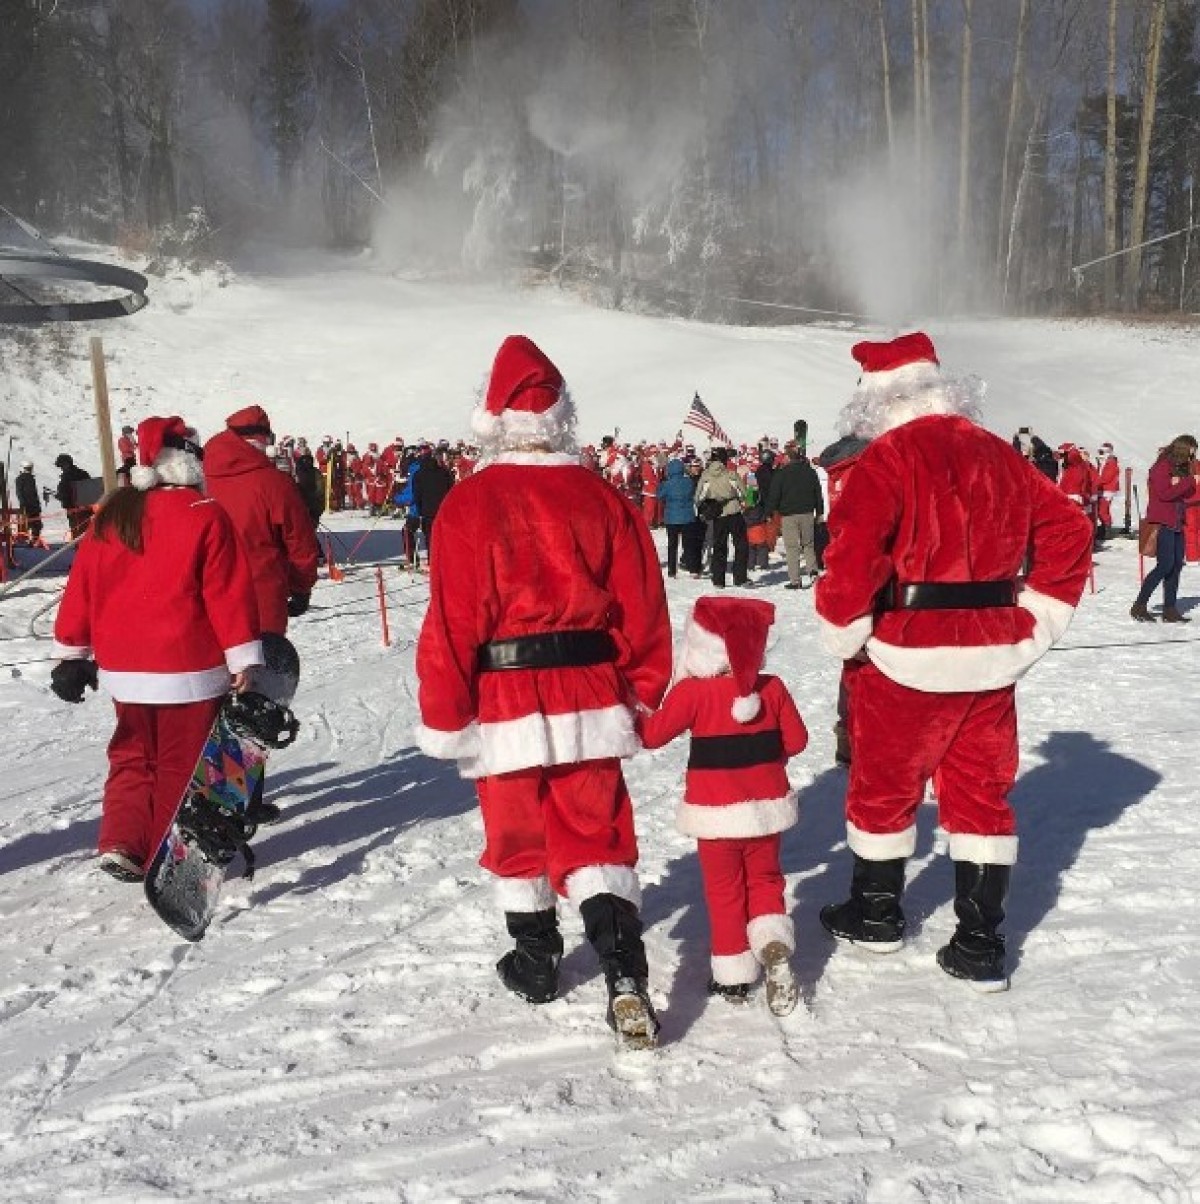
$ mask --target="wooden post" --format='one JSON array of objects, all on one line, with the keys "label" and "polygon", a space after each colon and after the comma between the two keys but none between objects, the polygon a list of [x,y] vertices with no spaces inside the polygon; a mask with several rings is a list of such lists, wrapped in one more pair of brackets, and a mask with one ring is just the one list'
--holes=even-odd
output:
[{"label": "wooden post", "polygon": [[106,493],[115,489],[117,485],[114,445],[112,434],[107,381],[102,341],[97,335],[90,339],[90,350],[97,426],[102,476]]}]

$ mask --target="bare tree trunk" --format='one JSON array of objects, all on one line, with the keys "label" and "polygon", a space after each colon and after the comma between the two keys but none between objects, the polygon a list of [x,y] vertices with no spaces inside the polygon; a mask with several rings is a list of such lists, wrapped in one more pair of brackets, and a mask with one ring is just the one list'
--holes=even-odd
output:
[{"label": "bare tree trunk", "polygon": [[1005,232],[1007,225],[1009,200],[1011,157],[1013,152],[1016,127],[1024,81],[1025,65],[1025,50],[1030,18],[1030,0],[1022,0],[1018,18],[1010,94],[1003,148],[999,202],[998,238],[996,256],[998,262],[1003,254]]},{"label": "bare tree trunk", "polygon": [[921,45],[920,0],[911,0],[911,28],[913,75],[913,113],[915,153],[918,176],[922,174],[924,120],[923,85],[923,76],[921,66]]},{"label": "bare tree trunk", "polygon": [[933,115],[931,81],[931,59],[929,41],[928,0],[920,0],[921,16],[921,51],[923,94],[923,110],[925,122],[925,138],[927,147],[931,148],[935,145],[933,135]]},{"label": "bare tree trunk", "polygon": [[1127,310],[1137,310],[1141,284],[1142,244],[1145,236],[1150,154],[1157,96],[1159,66],[1166,12],[1166,0],[1155,0],[1148,36],[1145,60],[1145,76],[1132,206],[1129,265],[1126,278],[1125,303]]},{"label": "bare tree trunk", "polygon": [[963,0],[964,12],[964,21],[962,33],[960,78],[960,115],[958,202],[957,233],[961,261],[965,261],[969,231],[971,123],[972,12],[974,0]]},{"label": "bare tree trunk", "polygon": [[1117,65],[1117,28],[1118,0],[1109,0],[1106,99],[1106,134],[1104,164],[1104,254],[1109,257],[1104,264],[1104,301],[1106,309],[1115,308],[1117,295],[1117,181],[1117,100],[1116,87]]},{"label": "bare tree trunk", "polygon": [[889,167],[895,165],[895,142],[889,47],[885,18],[883,0],[876,0],[877,14],[880,41],[882,72],[882,84]]},{"label": "bare tree trunk", "polygon": [[1044,93],[1039,98],[1026,140],[1020,173],[1017,180],[1010,223],[1004,267],[1003,284],[1003,299],[1006,306],[1009,297],[1014,253],[1033,157],[1033,148],[1040,131],[1045,97]]}]

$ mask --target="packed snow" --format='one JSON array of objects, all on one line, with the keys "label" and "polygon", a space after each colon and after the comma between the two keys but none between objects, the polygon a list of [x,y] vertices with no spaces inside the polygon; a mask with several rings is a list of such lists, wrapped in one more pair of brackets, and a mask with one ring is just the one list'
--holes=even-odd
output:
[{"label": "packed snow", "polygon": [[[139,890],[100,874],[93,856],[112,707],[99,695],[71,708],[49,694],[48,635],[63,578],[54,567],[0,597],[0,701],[6,738],[0,757],[0,1199],[17,1200],[660,1201],[1187,1201],[1200,1198],[1200,1118],[1195,1107],[1200,971],[1193,911],[1200,850],[1180,836],[1195,799],[1194,629],[1136,625],[1127,616],[1139,575],[1135,542],[1112,541],[1066,638],[1019,687],[1023,770],[1014,795],[1023,837],[1007,925],[1014,981],[1008,994],[981,996],[938,970],[933,955],[952,931],[952,865],[935,847],[935,808],[924,807],[906,898],[911,939],[891,958],[835,946],[816,921],[820,905],[843,898],[850,868],[832,736],[838,665],[819,650],[810,593],[786,593],[777,556],[754,590],[780,607],[769,665],[789,683],[813,738],[791,767],[802,818],[783,843],[803,1002],[789,1018],[706,998],[706,923],[693,842],[673,831],[686,742],[627,763],[639,824],[652,991],[665,1028],[656,1054],[617,1055],[603,1020],[603,983],[575,912],[564,906],[564,997],[537,1009],[506,993],[493,968],[508,941],[477,858],[481,834],[471,785],[416,750],[413,648],[427,597],[427,579],[398,569],[399,525],[358,513],[325,518],[345,581],[322,580],[292,634],[304,660],[300,740],[271,762],[267,788],[285,819],[259,836],[256,878],[230,880],[209,936],[189,946],[152,916]],[[501,337],[526,332],[562,367],[579,405],[583,440],[674,437],[696,390],[737,442],[788,435],[796,417],[810,421],[810,447],[828,443],[855,379],[851,328],[744,329],[597,311],[563,294],[399,278],[357,259],[263,262],[256,271],[155,280],[145,313],[82,332],[104,338],[115,425],[177,410],[209,435],[234,408],[261,401],[280,432],[370,440],[458,437]],[[1194,426],[1200,349],[1193,330],[1166,325],[968,320],[929,324],[946,370],[987,380],[986,424],[1005,437],[1027,424],[1051,443],[1111,441],[1140,482],[1158,444]],[[6,361],[4,431],[50,486],[57,451],[97,467],[85,339],[65,357]],[[676,629],[705,582],[669,581]],[[1194,569],[1185,570],[1180,606],[1200,602]],[[392,644],[382,645],[378,587],[383,583]]]}]

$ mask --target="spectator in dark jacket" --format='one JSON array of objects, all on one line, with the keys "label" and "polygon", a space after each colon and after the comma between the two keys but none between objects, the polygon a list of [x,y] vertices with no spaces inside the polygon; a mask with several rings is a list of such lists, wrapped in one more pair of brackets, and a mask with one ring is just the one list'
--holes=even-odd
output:
[{"label": "spectator in dark jacket", "polygon": [[43,546],[40,538],[42,529],[41,512],[41,502],[34,473],[34,465],[30,462],[25,462],[15,480],[15,489],[20,528],[27,534],[30,543],[35,546]]},{"label": "spectator in dark jacket", "polygon": [[688,475],[681,460],[673,459],[667,463],[665,480],[659,485],[657,496],[663,507],[663,520],[667,530],[667,563],[668,577],[676,578],[680,543],[684,543],[684,569],[698,575],[700,570],[698,561],[692,565],[687,554],[686,534],[688,527],[696,521],[696,515],[694,501],[696,486],[695,480]]},{"label": "spectator in dark jacket", "polygon": [[88,528],[92,515],[91,507],[79,503],[79,485],[91,479],[88,473],[76,465],[70,455],[63,453],[58,456],[54,462],[56,468],[60,470],[60,479],[54,494],[66,513],[72,539],[79,538]]},{"label": "spectator in dark jacket", "polygon": [[427,559],[432,559],[432,532],[435,519],[443,501],[454,483],[454,476],[446,465],[443,456],[424,453],[421,457],[421,471],[413,476],[413,500],[419,516],[421,529],[425,538]]},{"label": "spectator in dark jacket", "polygon": [[1030,442],[1031,450],[1030,459],[1036,468],[1051,480],[1057,482],[1059,474],[1059,465],[1053,449],[1038,436],[1032,434]]},{"label": "spectator in dark jacket", "polygon": [[[781,515],[781,533],[785,551],[789,581],[787,589],[809,588],[817,579],[818,565],[815,544],[816,523],[824,516],[824,502],[819,478],[807,457],[794,445],[789,445],[788,462],[774,473],[766,503],[767,513]],[[803,559],[803,575],[801,571],[801,555]]]},{"label": "spectator in dark jacket", "polygon": [[312,453],[306,450],[298,455],[294,462],[295,480],[311,520],[315,532],[324,511],[324,493],[321,476],[317,469]]}]

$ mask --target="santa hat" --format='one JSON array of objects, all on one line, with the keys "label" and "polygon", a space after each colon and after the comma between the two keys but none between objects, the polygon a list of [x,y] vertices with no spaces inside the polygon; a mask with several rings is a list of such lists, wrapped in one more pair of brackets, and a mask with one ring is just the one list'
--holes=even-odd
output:
[{"label": "santa hat", "polygon": [[1114,445],[1110,442],[1105,442],[1100,445],[1100,451],[1103,453],[1112,454],[1114,450]]},{"label": "santa hat", "polygon": [[924,332],[912,332],[886,342],[863,341],[853,345],[851,355],[861,366],[864,385],[885,386],[938,377],[939,361],[930,338]]},{"label": "santa hat", "polygon": [[506,338],[497,352],[484,395],[472,414],[470,428],[481,440],[502,450],[540,443],[555,451],[571,451],[574,446],[575,407],[559,369],[527,336],[515,335]]},{"label": "santa hat", "polygon": [[161,484],[198,487],[204,483],[201,465],[203,453],[198,434],[178,416],[165,417],[151,417],[138,424],[137,433],[139,463],[130,469],[130,484],[137,489],[145,492]]},{"label": "santa hat", "polygon": [[269,417],[261,406],[251,405],[231,414],[226,420],[226,428],[236,434],[248,439],[257,438],[272,442],[274,438]]},{"label": "santa hat", "polygon": [[768,632],[775,619],[775,605],[762,600],[732,597],[704,596],[697,600],[685,629],[681,654],[681,675],[696,677],[714,677],[729,671],[733,675],[738,692],[732,707],[732,715],[740,723],[750,723],[759,715],[762,701],[754,688],[763,665]]}]

